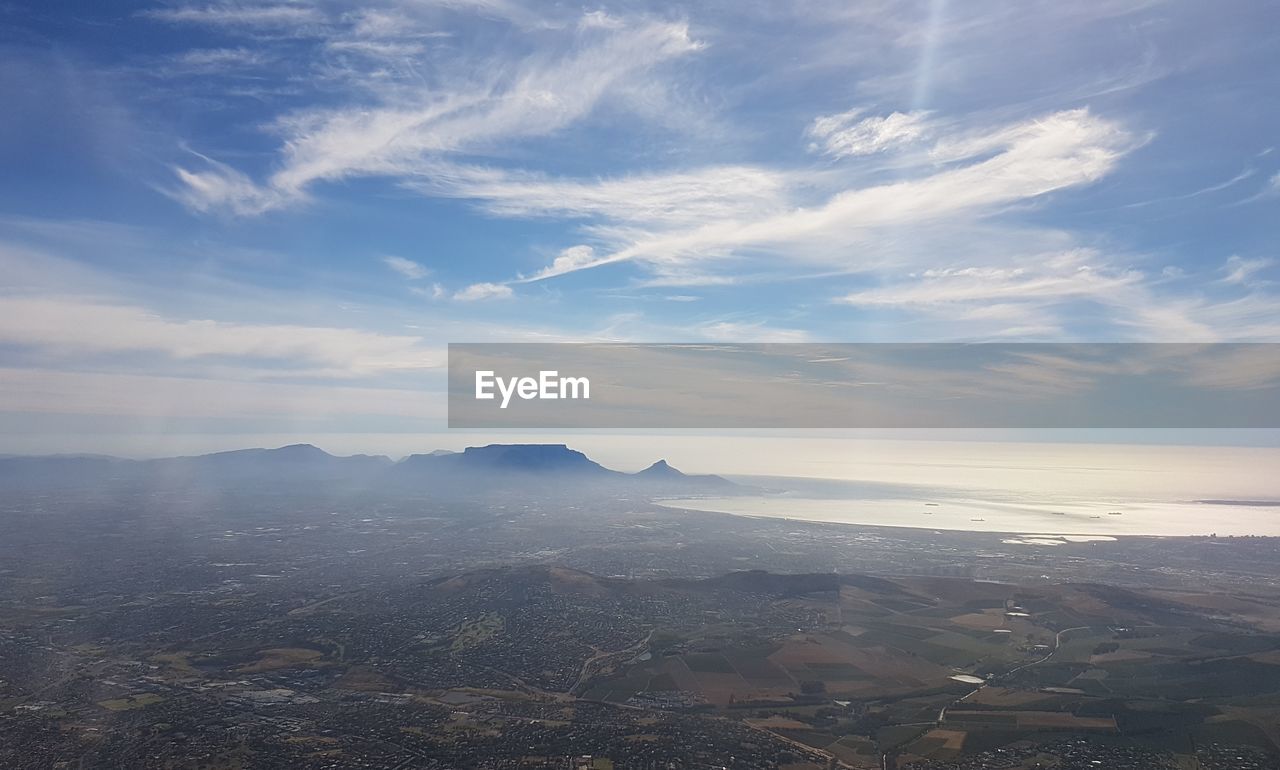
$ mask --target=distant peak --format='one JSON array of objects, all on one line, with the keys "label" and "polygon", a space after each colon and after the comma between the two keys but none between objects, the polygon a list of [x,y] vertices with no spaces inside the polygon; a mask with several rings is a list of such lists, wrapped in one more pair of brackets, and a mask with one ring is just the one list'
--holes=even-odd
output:
[{"label": "distant peak", "polygon": [[311,444],[302,443],[283,446],[273,450],[267,450],[270,452],[281,455],[304,456],[327,456],[328,453]]},{"label": "distant peak", "polygon": [[639,473],[642,475],[651,476],[680,477],[686,476],[685,474],[668,464],[665,459],[660,459]]}]

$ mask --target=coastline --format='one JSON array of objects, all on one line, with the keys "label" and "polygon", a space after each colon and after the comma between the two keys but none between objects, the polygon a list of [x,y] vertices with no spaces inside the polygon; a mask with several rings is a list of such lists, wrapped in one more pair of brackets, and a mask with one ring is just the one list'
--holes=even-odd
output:
[{"label": "coastline", "polygon": [[[778,495],[753,495],[749,496],[680,498],[655,500],[654,505],[760,519],[779,519],[816,523],[942,531],[978,532],[1010,536],[1010,544],[1047,545],[1126,537],[1280,537],[1280,521],[1273,506],[1228,505],[1202,502],[1158,501],[1110,501],[1088,504],[1073,501],[1056,504],[1017,505],[994,501],[950,498],[912,499],[809,498]],[[1216,514],[1222,509],[1230,507],[1230,516]]]}]

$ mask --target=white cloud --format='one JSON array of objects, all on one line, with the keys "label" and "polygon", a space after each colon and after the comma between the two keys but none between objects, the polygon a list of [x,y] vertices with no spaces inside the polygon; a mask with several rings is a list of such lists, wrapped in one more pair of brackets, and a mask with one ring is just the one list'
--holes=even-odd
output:
[{"label": "white cloud", "polygon": [[1256,193],[1237,202],[1236,205],[1243,205],[1273,198],[1280,194],[1280,171],[1271,176],[1264,186]]},{"label": "white cloud", "polygon": [[1246,259],[1236,255],[1229,257],[1223,269],[1226,274],[1222,279],[1224,283],[1248,286],[1267,282],[1255,279],[1256,274],[1274,265],[1274,260],[1265,258]]},{"label": "white cloud", "polygon": [[534,4],[538,12],[531,10],[523,4],[514,0],[409,0],[399,5],[409,8],[415,7],[436,8],[461,12],[467,12],[481,17],[506,21],[518,27],[533,30],[554,29],[568,25],[566,21],[550,18],[546,15],[556,10],[551,4]]},{"label": "white cloud", "polygon": [[444,418],[443,400],[426,397],[421,389],[359,387],[235,381],[125,373],[79,372],[37,368],[0,368],[0,411],[29,414],[104,415],[114,417],[167,420],[184,417],[231,419],[245,417],[303,420],[320,420],[346,416],[389,416],[438,419]]},{"label": "white cloud", "polygon": [[878,287],[859,290],[840,297],[835,302],[872,310],[887,310],[937,322],[944,337],[954,337],[960,329],[964,338],[1011,337],[1052,340],[1065,338],[1164,342],[1274,341],[1280,338],[1280,324],[1275,317],[1275,297],[1257,290],[1257,286],[1240,286],[1248,292],[1238,296],[1180,296],[1161,293],[1159,285],[1138,269],[1118,268],[1097,251],[1078,249],[1056,255],[1034,255],[1011,265],[934,268],[896,278]]},{"label": "white cloud", "polygon": [[243,215],[254,214],[302,199],[313,183],[353,176],[405,176],[431,167],[433,158],[456,152],[483,152],[510,141],[553,134],[584,118],[615,89],[664,62],[700,49],[684,23],[639,21],[614,30],[594,26],[565,33],[571,35],[553,56],[542,52],[517,62],[494,58],[457,71],[469,73],[466,78],[443,84],[423,84],[420,79],[388,85],[375,74],[370,82],[377,103],[311,110],[280,118],[275,127],[285,138],[279,168],[260,186],[240,172],[218,163],[205,172],[176,169],[187,188],[174,196],[197,211],[224,210]]},{"label": "white cloud", "polygon": [[325,44],[328,51],[338,53],[357,54],[382,59],[402,59],[420,56],[426,49],[421,43],[411,42],[399,42],[372,40],[345,39],[343,40],[332,40]]},{"label": "white cloud", "polygon": [[1202,296],[1141,296],[1130,306],[1131,318],[1120,318],[1121,324],[1134,330],[1143,341],[1248,342],[1280,342],[1280,323],[1275,310],[1280,299],[1275,295],[1253,291],[1241,296],[1213,299]]},{"label": "white cloud", "polygon": [[513,296],[513,291],[511,287],[505,284],[489,283],[475,283],[453,294],[455,300],[468,302],[491,299],[503,299]]},{"label": "white cloud", "polygon": [[942,315],[953,314],[955,304],[973,304],[978,312],[989,312],[991,307],[1002,307],[1001,303],[1058,302],[1074,298],[1103,296],[1138,284],[1144,276],[1135,271],[1112,272],[1097,269],[1098,254],[1087,251],[1076,251],[1058,255],[1041,255],[1027,260],[1029,266],[1009,267],[967,267],[930,269],[911,276],[901,283],[851,293],[840,298],[840,303],[863,307],[912,308]]},{"label": "white cloud", "polygon": [[181,185],[174,188],[161,188],[163,192],[191,209],[202,213],[224,211],[239,215],[256,215],[286,203],[286,197],[274,190],[258,186],[246,175],[227,165],[195,153],[206,165],[205,170],[195,171],[176,166],[172,168]]},{"label": "white cloud", "polygon": [[617,29],[625,26],[625,22],[600,10],[584,13],[578,25],[583,28],[590,28]]},{"label": "white cloud", "polygon": [[202,6],[194,5],[175,8],[148,10],[145,15],[168,22],[227,27],[282,29],[295,29],[301,26],[318,24],[325,21],[326,17],[316,7],[295,3],[259,4],[245,3],[214,3]]},{"label": "white cloud", "polygon": [[478,199],[485,210],[497,215],[515,217],[539,217],[602,218],[611,221],[649,226],[656,225],[693,224],[711,219],[760,213],[785,208],[787,188],[795,182],[790,174],[756,166],[714,166],[680,171],[588,180],[559,178],[538,174],[486,168],[439,164],[406,183],[409,188],[431,195]]},{"label": "white cloud", "polygon": [[816,206],[796,207],[765,216],[713,218],[694,227],[641,231],[625,244],[590,261],[577,260],[558,269],[554,264],[536,274],[538,280],[607,264],[636,260],[665,270],[744,252],[774,255],[781,258],[852,266],[860,247],[887,229],[950,221],[967,223],[995,214],[1011,204],[1028,201],[1052,191],[1089,184],[1105,176],[1136,142],[1121,126],[1080,109],[1057,113],[953,140],[939,141],[934,154],[955,161],[980,157],[973,162],[919,171],[914,179],[842,190]]},{"label": "white cloud", "polygon": [[[218,362],[233,358],[247,371],[258,367],[258,374],[306,374],[315,376],[346,377],[436,368],[442,365],[440,352],[426,348],[417,336],[391,335],[348,328],[229,322],[210,319],[167,319],[138,306],[110,304],[74,297],[0,297],[0,314],[8,320],[0,329],[0,343],[35,348],[48,355],[78,357],[84,355],[138,353],[158,354],[170,360]],[[277,370],[264,364],[283,365]]]},{"label": "white cloud", "polygon": [[[975,337],[1049,339],[1071,336],[1068,329],[1078,303],[1099,303],[1132,322],[1132,314],[1151,300],[1140,287],[1146,277],[1140,271],[1110,267],[1100,254],[1090,250],[1078,249],[1058,254],[1033,255],[1012,264],[933,268],[839,297],[836,302],[866,309],[887,310],[936,320],[949,326],[948,337],[960,329]],[[1095,309],[1091,314],[1102,317]]]},{"label": "white cloud", "polygon": [[385,265],[395,272],[410,280],[414,280],[423,278],[430,274],[430,270],[424,266],[414,261],[398,256],[386,256],[381,259]]},{"label": "white cloud", "polygon": [[188,75],[212,75],[233,73],[242,70],[258,68],[272,61],[273,57],[263,50],[253,50],[243,47],[235,48],[215,48],[193,49],[171,57],[160,74],[169,74],[174,71],[179,74]]},{"label": "white cloud", "polygon": [[416,26],[413,20],[403,13],[394,10],[369,7],[349,13],[348,20],[352,23],[351,32],[353,36],[364,39],[395,38],[415,31]]},{"label": "white cloud", "polygon": [[[1112,252],[1110,243],[1019,220],[1022,210],[1048,205],[1045,196],[1107,179],[1127,152],[1146,141],[1119,98],[1106,99],[1106,115],[1082,109],[1056,110],[1152,82],[1171,68],[1151,58],[1163,45],[1148,4],[1106,0],[1087,9],[1042,3],[1014,9],[990,0],[970,4],[819,2],[806,8],[805,65],[788,65],[796,40],[750,30],[793,13],[745,6],[739,19],[701,10],[692,16],[697,36],[712,43],[705,58],[688,55],[702,48],[683,22],[502,0],[380,0],[360,6],[320,0],[166,0],[176,4],[152,17],[213,27],[220,40],[239,35],[253,44],[190,52],[191,66],[232,67],[238,51],[257,51],[265,37],[289,37],[289,87],[304,89],[287,103],[308,105],[304,83],[320,84],[310,106],[269,119],[264,128],[280,140],[268,163],[184,162],[172,195],[193,210],[248,216],[306,201],[324,181],[378,175],[427,196],[465,199],[494,217],[562,219],[566,229],[543,268],[473,278],[495,281],[453,291],[423,283],[411,289],[422,297],[470,299],[512,295],[511,287],[612,263],[633,264],[633,287],[719,285],[797,278],[797,288],[856,274],[878,289],[819,289],[938,321],[924,298],[934,297],[957,323],[907,331],[1051,337],[1084,305],[1115,333],[1216,338],[1233,317],[1254,335],[1267,332],[1258,266],[1232,263],[1216,276],[1189,268],[1188,280],[1138,272],[1143,256]],[[771,155],[777,126],[760,109],[854,93],[868,108],[818,116],[783,150]],[[1089,44],[1102,23],[1130,23],[1145,51],[1108,51]],[[743,53],[760,66],[749,87],[719,80]],[[1205,195],[1267,177],[1249,170],[1173,199]],[[1045,25],[1065,33],[1029,46],[996,46]],[[596,120],[630,140],[602,151]],[[794,149],[805,146],[841,162],[811,158],[796,166]],[[561,163],[567,129],[589,129],[572,135],[573,163]],[[1253,200],[1280,190],[1280,173]],[[542,154],[554,140],[556,157]]]},{"label": "white cloud", "polygon": [[762,322],[747,322],[719,321],[700,326],[695,330],[698,336],[707,340],[719,342],[748,343],[795,343],[812,341],[810,334],[804,330],[772,327]]},{"label": "white cloud", "polygon": [[590,266],[598,259],[593,248],[587,245],[578,245],[564,249],[555,259],[550,266],[527,278],[521,280],[532,281],[539,280],[544,277],[572,272],[584,266]]},{"label": "white cloud", "polygon": [[808,130],[808,135],[814,139],[811,149],[837,158],[873,154],[923,139],[929,131],[928,112],[916,111],[908,113],[894,112],[885,116],[876,116],[858,119],[866,110],[856,109],[844,113],[818,117],[813,121]]},{"label": "white cloud", "polygon": [[410,291],[415,294],[433,300],[438,300],[448,296],[448,292],[441,283],[434,283],[427,287],[411,287]]}]

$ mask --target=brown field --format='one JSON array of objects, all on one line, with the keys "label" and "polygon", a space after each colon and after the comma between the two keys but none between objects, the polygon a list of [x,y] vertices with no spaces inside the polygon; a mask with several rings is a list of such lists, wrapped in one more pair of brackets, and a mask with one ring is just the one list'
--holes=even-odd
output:
[{"label": "brown field", "polygon": [[989,630],[1006,627],[1006,624],[1003,611],[997,610],[988,610],[978,613],[972,613],[956,616],[949,619],[950,622],[962,627],[983,630]]},{"label": "brown field", "polygon": [[873,741],[869,739],[851,736],[846,737],[827,746],[825,750],[838,758],[841,762],[856,768],[865,768],[879,770],[881,766],[880,756]]},{"label": "brown field", "polygon": [[992,686],[978,690],[976,694],[970,697],[967,702],[977,705],[991,706],[998,708],[1013,708],[1055,700],[1058,696],[1031,690],[1020,690]]},{"label": "brown field", "polygon": [[1080,717],[1067,712],[1037,711],[966,711],[950,711],[947,716],[948,724],[953,721],[969,725],[980,724],[988,724],[1006,726],[1011,722],[1019,729],[1034,730],[1068,730],[1118,732],[1118,728],[1113,717]]},{"label": "brown field", "polygon": [[[926,659],[883,647],[858,646],[842,635],[812,634],[792,636],[766,657],[744,659],[730,655],[710,659],[715,665],[707,666],[708,659],[689,660],[683,655],[665,659],[646,669],[650,688],[682,690],[699,694],[712,704],[727,705],[729,701],[762,700],[785,697],[798,692],[800,681],[821,681],[828,696],[858,696],[947,684],[951,670]],[[743,675],[744,668],[751,676]]]},{"label": "brown field", "polygon": [[967,736],[967,731],[940,728],[936,728],[925,734],[920,740],[932,740],[941,742],[941,748],[958,752],[962,750],[964,742]]},{"label": "brown field", "polygon": [[189,656],[184,653],[174,652],[172,653],[158,653],[152,656],[151,660],[166,667],[166,673],[187,676],[202,677],[202,673],[190,664]]},{"label": "brown field", "polygon": [[944,740],[944,748],[958,751],[962,749],[967,733],[963,731],[936,729],[927,734]]},{"label": "brown field", "polygon": [[991,632],[995,636],[994,629],[1008,629],[1011,633],[1006,636],[1020,641],[1029,635],[1044,636],[1044,629],[1025,618],[1008,618],[1002,610],[983,610],[985,611],[959,615],[948,619],[950,623],[965,629],[979,630]]},{"label": "brown field", "polygon": [[364,666],[352,666],[336,681],[335,686],[344,689],[371,692],[384,692],[396,689],[395,685],[372,668]]},{"label": "brown field", "polygon": [[719,705],[727,704],[732,696],[735,699],[743,699],[751,696],[753,689],[738,673],[693,672],[693,676],[697,682],[696,691],[702,694],[707,701]]},{"label": "brown field", "polygon": [[767,718],[757,719],[747,719],[743,720],[745,723],[754,727],[768,729],[781,729],[804,730],[809,729],[809,726],[802,722],[778,715],[773,715]]},{"label": "brown field", "polygon": [[699,691],[699,684],[695,675],[684,662],[682,658],[673,658],[666,663],[660,671],[670,675],[674,681],[677,689],[693,692]]},{"label": "brown field", "polygon": [[[770,661],[784,668],[796,679],[820,679],[825,683],[828,693],[848,692],[853,693],[872,688],[881,690],[914,688],[927,683],[943,683],[950,675],[950,670],[918,657],[911,657],[880,648],[858,647],[836,637],[819,634],[793,637],[769,657]],[[830,667],[841,666],[854,668],[866,679],[847,679],[836,668],[827,677],[820,674],[824,666]]]},{"label": "brown field", "polygon": [[1232,614],[1266,631],[1280,631],[1280,610],[1274,601],[1235,596],[1229,596],[1224,594],[1152,590],[1152,594],[1164,599],[1186,605],[1202,611],[1206,610],[1221,614]]},{"label": "brown field", "polygon": [[1139,650],[1129,649],[1121,649],[1114,652],[1091,655],[1088,660],[1092,664],[1101,664],[1121,662],[1146,661],[1154,657],[1152,653]]},{"label": "brown field", "polygon": [[240,673],[257,673],[265,671],[298,667],[309,667],[324,656],[318,651],[302,648],[272,648],[260,651],[258,661],[237,667],[236,671]]},{"label": "brown field", "polygon": [[1015,586],[999,583],[977,582],[962,578],[938,578],[919,577],[897,580],[900,585],[916,592],[922,596],[926,596],[950,603],[961,603],[978,599],[1001,601],[1011,597],[1015,590]]},{"label": "brown field", "polygon": [[917,757],[922,760],[945,761],[954,760],[961,755],[965,741],[968,735],[968,731],[942,728],[935,728],[906,745],[904,749],[907,757]]},{"label": "brown field", "polygon": [[676,689],[697,693],[713,704],[727,705],[731,698],[738,700],[767,699],[784,697],[797,691],[797,684],[786,675],[786,671],[778,670],[778,676],[770,679],[749,679],[736,672],[693,671],[681,655],[667,660],[656,670],[650,682],[660,676],[669,676]]}]

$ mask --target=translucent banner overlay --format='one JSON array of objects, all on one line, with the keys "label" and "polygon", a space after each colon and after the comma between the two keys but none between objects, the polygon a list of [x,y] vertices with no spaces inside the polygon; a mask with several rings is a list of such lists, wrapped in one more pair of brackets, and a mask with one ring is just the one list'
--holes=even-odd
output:
[{"label": "translucent banner overlay", "polygon": [[1280,428],[1280,343],[1160,344],[993,343],[985,344],[631,344],[477,343],[449,345],[449,424],[451,428],[665,428]]}]

